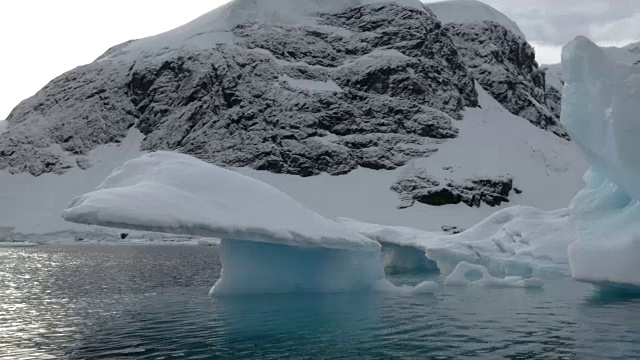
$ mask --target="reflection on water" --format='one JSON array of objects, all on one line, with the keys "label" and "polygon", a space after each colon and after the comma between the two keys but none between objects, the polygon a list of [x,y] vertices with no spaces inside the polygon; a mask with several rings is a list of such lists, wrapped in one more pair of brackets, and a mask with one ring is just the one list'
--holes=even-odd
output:
[{"label": "reflection on water", "polygon": [[[215,247],[165,246],[84,246],[0,249],[0,358],[23,359],[74,358],[250,358],[269,359],[292,358],[538,358],[630,358],[640,354],[640,301],[636,298],[595,295],[588,286],[564,280],[549,283],[543,290],[463,288],[444,288],[434,295],[327,294],[281,295],[211,299],[206,295],[220,272]],[[394,275],[394,281],[411,283],[421,279],[415,274],[411,276]]]}]

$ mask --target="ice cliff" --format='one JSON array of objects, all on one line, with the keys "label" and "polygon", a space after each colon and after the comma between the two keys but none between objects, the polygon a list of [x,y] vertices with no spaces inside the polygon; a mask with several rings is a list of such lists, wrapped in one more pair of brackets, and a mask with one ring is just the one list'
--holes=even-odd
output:
[{"label": "ice cliff", "polygon": [[584,37],[579,37],[564,47],[562,57],[563,76],[564,80],[562,121],[584,153],[591,165],[591,170],[587,177],[588,186],[576,196],[572,203],[579,239],[569,247],[569,258],[573,279],[601,285],[630,286],[635,287],[640,286],[640,192],[640,157],[638,153],[638,144],[640,140],[640,67],[612,60],[603,50]]}]

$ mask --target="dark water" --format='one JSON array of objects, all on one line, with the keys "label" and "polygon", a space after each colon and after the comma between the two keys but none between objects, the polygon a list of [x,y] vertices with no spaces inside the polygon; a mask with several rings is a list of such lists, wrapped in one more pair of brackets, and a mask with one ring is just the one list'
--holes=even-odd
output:
[{"label": "dark water", "polygon": [[[182,359],[235,358],[278,359],[284,358],[411,359],[486,358],[490,359],[621,358],[640,358],[640,300],[632,298],[596,295],[588,286],[565,280],[548,282],[543,290],[464,288],[443,288],[434,295],[299,295],[212,299],[206,295],[220,272],[215,247],[175,246],[83,246],[0,249],[0,359],[88,359],[101,358]],[[394,275],[395,282],[416,282],[420,277]]]}]

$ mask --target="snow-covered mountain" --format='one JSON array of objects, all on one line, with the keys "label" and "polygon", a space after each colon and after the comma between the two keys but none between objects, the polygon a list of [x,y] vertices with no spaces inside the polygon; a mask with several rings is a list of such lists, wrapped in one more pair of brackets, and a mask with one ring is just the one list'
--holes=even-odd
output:
[{"label": "snow-covered mountain", "polygon": [[[510,203],[550,209],[566,205],[581,185],[586,164],[558,122],[559,97],[550,92],[531,48],[506,16],[480,3],[487,10],[476,18],[447,15],[444,26],[431,9],[415,0],[389,1],[235,0],[177,29],[156,36],[115,46],[94,62],[60,75],[34,96],[17,105],[8,118],[7,131],[0,135],[0,226],[15,226],[19,232],[47,232],[70,228],[59,215],[73,197],[93,189],[114,167],[146,150],[174,150],[243,172],[277,187],[324,216],[357,218],[364,221],[439,230],[442,225],[468,227]],[[461,1],[434,4],[435,14],[460,14]]]},{"label": "snow-covered mountain", "polygon": [[0,120],[0,134],[6,131],[7,122],[4,120]]}]

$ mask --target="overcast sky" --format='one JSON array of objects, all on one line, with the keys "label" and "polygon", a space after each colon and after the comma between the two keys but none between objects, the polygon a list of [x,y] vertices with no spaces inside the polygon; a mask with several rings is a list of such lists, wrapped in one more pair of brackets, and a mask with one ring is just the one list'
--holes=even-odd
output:
[{"label": "overcast sky", "polygon": [[[0,42],[2,49],[0,56],[0,120],[5,118],[14,106],[37,91],[53,78],[74,67],[92,61],[111,46],[128,40],[152,35],[174,28],[226,2],[225,0],[54,0],[1,0],[0,5]],[[640,40],[640,0],[484,0],[518,23],[530,42],[535,45],[540,63],[559,62],[560,46],[579,34],[588,36],[601,45],[622,45]]]}]

